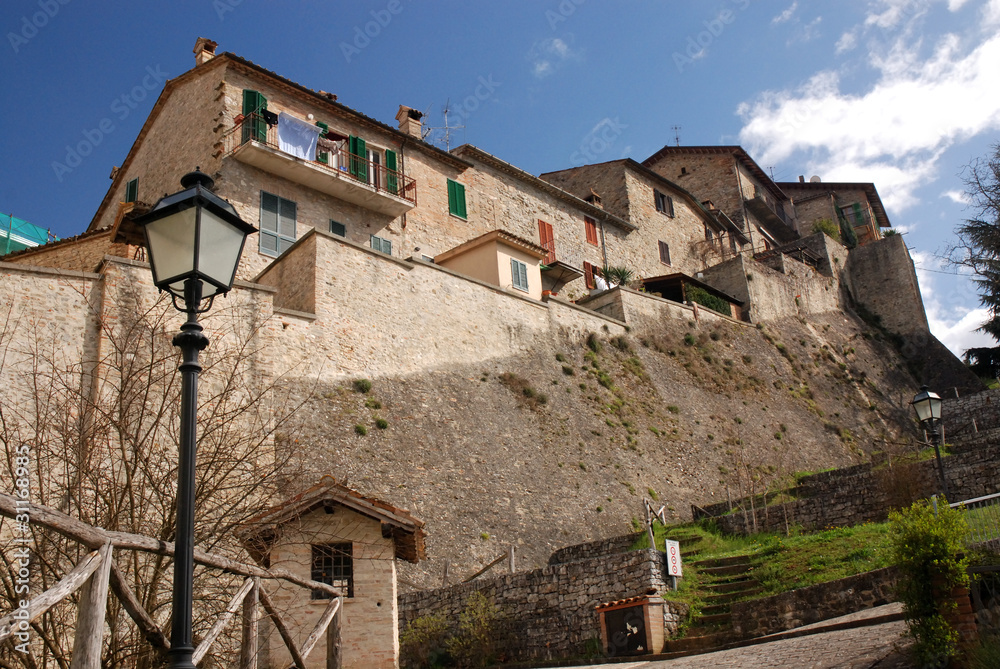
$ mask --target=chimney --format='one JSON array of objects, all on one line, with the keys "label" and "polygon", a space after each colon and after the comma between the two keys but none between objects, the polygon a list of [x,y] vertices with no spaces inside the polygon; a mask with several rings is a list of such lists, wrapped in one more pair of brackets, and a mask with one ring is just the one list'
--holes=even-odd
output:
[{"label": "chimney", "polygon": [[591,187],[590,194],[585,197],[584,200],[598,208],[603,209],[601,198]]},{"label": "chimney", "polygon": [[206,38],[198,38],[195,45],[193,52],[195,54],[196,66],[201,65],[215,57],[215,51],[218,45],[217,43]]},{"label": "chimney", "polygon": [[799,183],[804,183],[805,181],[804,175],[799,175],[798,178]]},{"label": "chimney", "polygon": [[421,121],[423,113],[403,105],[400,105],[399,109],[395,117],[399,124],[400,131],[418,139],[422,139],[422,125]]}]

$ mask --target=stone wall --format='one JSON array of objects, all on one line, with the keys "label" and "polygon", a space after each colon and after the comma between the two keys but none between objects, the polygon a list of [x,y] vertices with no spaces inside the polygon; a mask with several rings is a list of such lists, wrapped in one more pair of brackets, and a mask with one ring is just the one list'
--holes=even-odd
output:
[{"label": "stone wall", "polygon": [[61,240],[15,253],[3,258],[4,262],[30,266],[84,272],[95,272],[107,254],[131,258],[130,248],[124,244],[111,244],[109,230],[95,233],[90,233],[79,239]]},{"label": "stone wall", "polygon": [[737,602],[732,605],[733,632],[744,637],[758,637],[791,629],[896,601],[895,592],[897,574],[894,568],[885,568],[833,581],[797,589],[771,597],[744,602]]},{"label": "stone wall", "polygon": [[[882,324],[889,331],[904,335],[914,331],[928,331],[928,325],[913,264],[902,236],[896,235],[853,249],[847,258],[848,280],[852,296],[856,302],[881,318]],[[893,290],[885,290],[890,284]]]},{"label": "stone wall", "polygon": [[[472,593],[481,591],[504,615],[497,651],[512,660],[524,661],[564,658],[582,655],[589,640],[600,638],[599,616],[595,609],[597,605],[617,600],[667,591],[662,553],[648,549],[621,553],[610,559],[605,556],[550,565],[541,569],[474,581],[446,588],[402,594],[399,599],[401,633],[417,616],[442,615],[454,626]],[[673,633],[687,609],[682,605],[666,601],[664,617],[668,635]]]},{"label": "stone wall", "polygon": [[579,560],[592,559],[627,552],[645,533],[632,533],[616,537],[565,547],[554,552],[549,559],[549,565],[561,564]]},{"label": "stone wall", "polygon": [[[731,505],[727,502],[693,509],[694,518],[713,517],[724,533],[747,534],[753,531],[755,516],[758,530],[785,530],[785,524],[797,524],[807,529],[818,529],[831,526],[850,526],[864,522],[885,520],[890,509],[939,492],[939,483],[936,460],[928,460],[891,468],[874,468],[869,463],[803,478],[798,486],[785,491],[794,501],[762,508],[759,499],[754,500],[755,511],[751,511],[750,499],[735,500]],[[955,502],[1000,492],[1000,444],[994,443],[986,446],[971,447],[943,459],[946,479]]]},{"label": "stone wall", "polygon": [[973,394],[954,397],[954,389],[950,393],[945,390],[940,394],[944,399],[942,407],[942,421],[946,441],[971,438],[978,432],[1000,428],[1000,387]]}]

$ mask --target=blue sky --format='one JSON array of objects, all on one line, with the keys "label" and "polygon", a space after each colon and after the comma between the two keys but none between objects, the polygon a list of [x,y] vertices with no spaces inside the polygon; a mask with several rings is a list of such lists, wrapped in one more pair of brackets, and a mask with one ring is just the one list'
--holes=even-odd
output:
[{"label": "blue sky", "polygon": [[[170,3],[67,0],[5,0],[0,11],[0,71],[6,96],[0,209],[67,237],[84,230],[108,186],[111,167],[121,164],[164,82],[193,66],[192,46],[199,35],[308,87],[333,92],[347,105],[390,124],[400,103],[428,112],[425,125],[442,126],[444,105],[451,100],[452,147],[468,141],[534,174],[627,156],[641,160],[675,138],[675,125],[682,144],[741,144],[778,181],[816,174],[829,181],[874,181],[895,226],[902,230],[916,262],[932,330],[955,351],[991,341],[972,332],[984,318],[973,285],[936,259],[952,240],[954,225],[970,214],[963,202],[960,169],[1000,139],[1000,0],[714,0],[709,2],[561,0],[491,2],[391,0],[346,3],[260,0],[176,0]],[[430,137],[443,146],[440,130]]]}]

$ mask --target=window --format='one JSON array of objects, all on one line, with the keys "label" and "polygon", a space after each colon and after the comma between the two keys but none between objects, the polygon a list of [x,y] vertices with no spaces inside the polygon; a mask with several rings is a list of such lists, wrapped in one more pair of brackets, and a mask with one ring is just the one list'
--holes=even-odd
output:
[{"label": "window", "polygon": [[368,167],[366,143],[364,139],[354,136],[349,136],[348,141],[348,153],[350,154],[349,163],[349,173],[360,181],[368,182]]},{"label": "window", "polygon": [[706,225],[704,227],[705,240],[712,244],[714,238],[712,229]]},{"label": "window", "polygon": [[[341,589],[342,595],[348,597],[354,597],[353,584],[353,569],[352,544],[347,543],[312,545],[312,560],[311,579]],[[330,593],[313,590],[311,599],[331,599]]]},{"label": "window", "polygon": [[662,263],[667,265],[671,265],[669,246],[666,242],[658,241],[659,253],[659,258]]},{"label": "window", "polygon": [[392,255],[392,249],[391,240],[385,239],[371,234],[370,241],[371,247],[372,249],[388,255]]},{"label": "window", "polygon": [[591,263],[584,261],[583,265],[585,282],[586,288],[590,289],[594,289],[596,286],[594,279],[594,267]]},{"label": "window", "polygon": [[449,213],[463,219],[467,219],[466,200],[465,189],[464,185],[449,179],[447,180]]},{"label": "window", "polygon": [[598,237],[596,220],[586,215],[584,218],[585,227],[586,241],[591,244],[597,246],[598,244]]},{"label": "window", "polygon": [[540,245],[549,252],[542,262],[547,265],[556,261],[554,245],[554,237],[552,225],[539,219],[538,221]]},{"label": "window", "polygon": [[129,203],[138,201],[137,200],[138,178],[135,178],[126,183],[124,202]]},{"label": "window", "polygon": [[527,274],[527,268],[526,264],[515,259],[511,258],[511,264],[512,284],[514,288],[525,292],[529,292]]},{"label": "window", "polygon": [[261,191],[259,246],[260,253],[272,256],[280,255],[296,241],[296,203],[272,194]]},{"label": "window", "polygon": [[656,210],[665,214],[669,217],[674,217],[674,209],[672,197],[666,195],[658,190],[654,189],[654,198]]},{"label": "window", "polygon": [[242,124],[242,142],[252,140],[265,143],[267,139],[267,125],[262,115],[267,109],[267,100],[262,94],[255,90],[243,89],[243,98],[242,113],[245,118]]},{"label": "window", "polygon": [[330,233],[342,237],[346,237],[346,226],[343,224],[335,221],[331,219],[329,223],[329,229]]}]

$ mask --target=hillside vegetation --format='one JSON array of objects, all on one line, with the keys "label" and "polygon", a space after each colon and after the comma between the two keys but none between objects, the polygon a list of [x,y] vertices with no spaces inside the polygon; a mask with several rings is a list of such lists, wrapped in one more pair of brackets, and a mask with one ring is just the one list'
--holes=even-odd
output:
[{"label": "hillside vegetation", "polygon": [[[304,381],[291,390],[315,395],[300,413],[292,445],[316,480],[326,473],[354,488],[410,510],[427,523],[429,559],[415,566],[402,565],[403,587],[440,585],[445,561],[449,562],[452,583],[474,572],[514,544],[520,569],[542,566],[558,547],[632,532],[642,514],[642,498],[658,500],[676,520],[690,518],[690,504],[704,505],[780,484],[793,472],[855,464],[888,441],[909,440],[913,425],[907,402],[917,386],[892,344],[857,318],[838,313],[755,328],[727,322],[704,326],[693,321],[665,320],[653,331],[637,331],[615,339],[598,330],[587,337],[560,336],[538,342],[519,356],[422,374],[316,387]],[[308,477],[292,487],[315,483]]]}]

